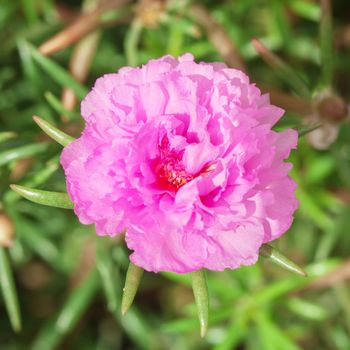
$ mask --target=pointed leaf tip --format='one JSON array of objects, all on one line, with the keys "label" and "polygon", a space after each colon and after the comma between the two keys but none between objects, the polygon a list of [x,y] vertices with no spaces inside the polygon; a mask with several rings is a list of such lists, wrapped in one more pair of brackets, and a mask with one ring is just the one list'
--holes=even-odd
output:
[{"label": "pointed leaf tip", "polygon": [[200,331],[201,337],[205,336],[207,331],[208,325],[209,307],[209,303],[208,292],[205,274],[204,270],[198,270],[192,273],[192,287],[197,308],[198,316],[200,324]]},{"label": "pointed leaf tip", "polygon": [[57,128],[52,125],[48,122],[39,117],[34,115],[33,119],[38,126],[51,138],[63,146],[67,146],[70,143],[75,140],[75,139]]},{"label": "pointed leaf tip", "polygon": [[271,260],[273,263],[287,270],[303,276],[307,278],[307,274],[302,268],[285,256],[275,248],[267,244],[263,244],[260,249],[259,254],[264,257]]},{"label": "pointed leaf tip", "polygon": [[67,193],[47,191],[30,188],[29,187],[12,184],[10,186],[11,189],[21,196],[33,202],[44,205],[61,208],[66,209],[73,209],[74,205]]},{"label": "pointed leaf tip", "polygon": [[121,305],[121,311],[122,315],[125,315],[132,304],[140,283],[144,270],[141,268],[137,266],[130,262],[126,276],[125,285],[123,289],[123,293]]}]

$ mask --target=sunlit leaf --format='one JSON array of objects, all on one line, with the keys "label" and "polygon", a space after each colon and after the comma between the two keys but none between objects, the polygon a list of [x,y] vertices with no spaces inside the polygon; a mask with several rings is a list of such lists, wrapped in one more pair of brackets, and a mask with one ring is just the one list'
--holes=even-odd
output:
[{"label": "sunlit leaf", "polygon": [[18,185],[10,185],[11,189],[13,190],[23,197],[33,202],[44,205],[61,208],[66,209],[73,209],[74,205],[71,200],[68,194],[66,193],[40,190]]},{"label": "sunlit leaf", "polygon": [[65,146],[74,141],[75,139],[55,127],[46,121],[41,118],[37,116],[33,116],[33,119],[44,132],[50,137],[63,146]]}]

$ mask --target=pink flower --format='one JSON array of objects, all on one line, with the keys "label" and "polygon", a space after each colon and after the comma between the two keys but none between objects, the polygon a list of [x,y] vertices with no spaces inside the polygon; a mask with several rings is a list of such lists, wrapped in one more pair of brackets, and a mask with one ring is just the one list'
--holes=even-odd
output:
[{"label": "pink flower", "polygon": [[68,191],[75,205],[75,212],[83,224],[96,224],[97,233],[114,235],[126,229],[126,244],[133,252],[130,258],[133,263],[149,271],[169,271],[184,273],[203,268],[219,270],[253,264],[257,259],[260,246],[280,236],[290,227],[297,204],[294,192],[296,185],[288,175],[291,165],[283,161],[297,144],[297,133],[290,129],[278,133],[270,129],[283,115],[283,110],[270,104],[268,95],[263,95],[244,73],[219,63],[194,63],[192,55],[186,54],[177,59],[167,56],[149,62],[141,68],[123,68],[116,74],[108,74],[98,79],[94,87],[82,103],[81,110],[87,126],[80,137],[64,149],[61,160],[65,171]]}]

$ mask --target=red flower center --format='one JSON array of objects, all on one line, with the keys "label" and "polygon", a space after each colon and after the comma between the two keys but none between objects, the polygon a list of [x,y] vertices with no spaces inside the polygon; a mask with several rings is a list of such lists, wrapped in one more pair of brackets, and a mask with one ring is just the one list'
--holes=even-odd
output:
[{"label": "red flower center", "polygon": [[160,156],[155,165],[155,172],[157,175],[157,183],[160,187],[164,189],[177,191],[180,187],[192,180],[196,176],[186,172],[185,167],[182,161],[184,150],[180,151],[175,150],[170,148],[169,140],[168,140],[167,136],[164,136],[159,146],[160,152]]},{"label": "red flower center", "polygon": [[157,180],[156,183],[160,188],[177,192],[177,190],[181,187],[189,182],[195,178],[199,176],[204,176],[214,170],[216,166],[215,164],[208,164],[202,168],[202,170],[195,174],[191,174],[187,172],[184,165],[182,161],[184,150],[177,150],[171,149],[169,141],[167,136],[165,135],[162,140],[159,146],[160,153],[160,157],[156,161],[154,166],[154,170],[157,176]]}]

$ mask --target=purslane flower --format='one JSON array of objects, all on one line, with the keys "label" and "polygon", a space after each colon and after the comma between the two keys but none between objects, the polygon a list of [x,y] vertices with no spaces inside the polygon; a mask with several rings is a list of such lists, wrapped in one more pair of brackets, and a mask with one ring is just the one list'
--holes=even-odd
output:
[{"label": "purslane flower", "polygon": [[290,129],[275,133],[272,128],[283,114],[284,110],[270,104],[268,94],[262,94],[243,72],[228,68],[222,63],[195,63],[191,54],[186,54],[177,59],[167,55],[138,68],[122,68],[118,73],[105,75],[97,80],[93,89],[82,102],[81,111],[87,125],[79,138],[64,148],[61,161],[65,172],[68,192],[75,206],[74,210],[82,223],[96,225],[97,234],[115,235],[126,230],[126,244],[133,252],[130,257],[132,262],[148,271],[169,271],[185,273],[200,269],[221,270],[255,263],[262,244],[275,239],[287,231],[293,221],[293,214],[298,205],[295,195],[296,183],[287,175],[292,165],[284,161],[297,143],[297,131]]}]

